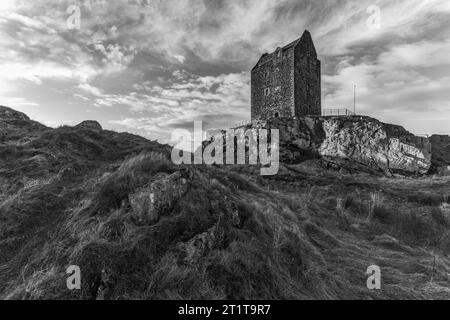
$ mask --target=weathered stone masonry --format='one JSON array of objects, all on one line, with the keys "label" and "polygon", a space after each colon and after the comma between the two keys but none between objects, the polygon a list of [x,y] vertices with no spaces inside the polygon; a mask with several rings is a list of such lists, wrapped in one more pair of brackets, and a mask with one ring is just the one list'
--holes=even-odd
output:
[{"label": "weathered stone masonry", "polygon": [[279,117],[284,118],[296,117],[304,115],[321,115],[321,65],[316,52],[310,33],[305,31],[302,37],[282,48],[277,48],[276,51],[270,54],[266,53],[261,57],[256,66],[252,69],[251,78],[251,114],[252,120],[265,120]]}]

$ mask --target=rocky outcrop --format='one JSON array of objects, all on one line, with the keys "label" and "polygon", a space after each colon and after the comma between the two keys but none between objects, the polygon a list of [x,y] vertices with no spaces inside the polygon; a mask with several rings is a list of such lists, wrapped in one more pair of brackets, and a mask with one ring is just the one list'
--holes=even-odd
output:
[{"label": "rocky outcrop", "polygon": [[19,112],[7,107],[0,106],[0,144],[9,144],[20,145],[28,142],[33,139],[37,137],[45,131],[49,129],[41,124],[37,122],[31,120],[28,116],[23,113]]},{"label": "rocky outcrop", "polygon": [[357,163],[379,171],[388,172],[397,172],[413,174],[417,173],[422,174],[427,173],[431,165],[431,145],[428,139],[415,136],[399,126],[384,123],[369,117],[355,116],[357,117],[303,117],[296,119],[275,119],[267,122],[248,125],[246,129],[267,128],[280,129],[280,161],[289,162],[296,162],[312,158],[342,159]]},{"label": "rocky outcrop", "polygon": [[130,204],[133,210],[133,216],[137,223],[141,225],[151,225],[157,222],[162,215],[170,210],[173,206],[188,190],[188,182],[191,177],[189,172],[177,172],[171,175],[164,173],[157,174],[147,186],[139,189],[133,194],[129,196]]},{"label": "rocky outcrop", "polygon": [[200,234],[196,236],[192,239],[187,242],[182,242],[177,245],[178,250],[181,252],[182,262],[188,264],[195,264],[207,251],[212,249],[216,240],[216,226],[215,226],[205,232]]},{"label": "rocky outcrop", "polygon": [[102,131],[103,129],[101,125],[96,121],[90,120],[86,121],[84,121],[76,126],[75,125],[75,129],[88,130],[98,131]]}]

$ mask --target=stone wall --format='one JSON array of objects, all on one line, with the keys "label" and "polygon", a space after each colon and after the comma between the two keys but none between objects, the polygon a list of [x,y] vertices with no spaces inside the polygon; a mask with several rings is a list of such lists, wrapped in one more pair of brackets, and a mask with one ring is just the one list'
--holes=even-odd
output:
[{"label": "stone wall", "polygon": [[293,48],[289,49],[273,53],[266,56],[263,62],[260,62],[259,66],[252,71],[251,87],[252,107],[252,119],[269,119],[276,116],[281,117],[294,117],[294,55]]},{"label": "stone wall", "polygon": [[450,175],[450,136],[446,135],[434,135],[430,137],[430,141],[432,146],[432,165],[431,172],[437,174],[446,175]]},{"label": "stone wall", "polygon": [[309,51],[297,50],[295,57],[295,116],[310,115],[321,115],[321,62]]},{"label": "stone wall", "polygon": [[320,62],[317,58],[317,54],[310,34],[306,31],[301,38],[288,45],[283,48],[279,48],[270,54],[264,54],[252,71],[251,78],[251,114],[252,120],[265,120],[279,117],[282,118],[296,117],[306,115],[321,115],[321,66]]}]

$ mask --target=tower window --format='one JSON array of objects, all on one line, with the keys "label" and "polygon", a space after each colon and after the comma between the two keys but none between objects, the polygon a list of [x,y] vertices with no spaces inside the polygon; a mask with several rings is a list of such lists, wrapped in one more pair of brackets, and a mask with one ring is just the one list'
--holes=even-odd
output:
[{"label": "tower window", "polygon": [[277,48],[277,58],[281,58],[282,56],[282,52],[281,48]]}]

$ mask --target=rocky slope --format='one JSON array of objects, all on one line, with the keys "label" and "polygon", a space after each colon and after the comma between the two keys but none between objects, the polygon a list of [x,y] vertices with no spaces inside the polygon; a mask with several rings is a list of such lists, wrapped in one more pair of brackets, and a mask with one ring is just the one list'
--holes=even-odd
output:
[{"label": "rocky slope", "polygon": [[[14,139],[0,144],[0,299],[431,299],[449,299],[450,247],[449,178],[393,179],[364,174],[351,175],[325,169],[309,159],[300,164],[283,164],[277,176],[261,177],[259,169],[252,166],[175,166],[169,159],[170,148],[137,136],[101,130],[96,124],[50,129],[13,116],[6,121],[20,121],[10,127],[15,133]],[[382,290],[376,291],[366,289],[366,267],[376,264],[382,269]],[[82,290],[68,291],[66,269],[71,265],[79,266],[82,273]],[[20,131],[28,138],[20,140]]]},{"label": "rocky slope", "polygon": [[37,122],[31,121],[28,116],[22,113],[6,107],[0,106],[0,143],[5,144],[19,144],[24,143],[38,136],[39,134],[48,129],[48,128],[41,124]]},{"label": "rocky slope", "polygon": [[283,161],[294,163],[310,158],[324,158],[331,165],[342,166],[355,169],[386,172],[396,172],[413,174],[418,173],[423,174],[427,173],[431,165],[431,143],[425,138],[417,137],[407,131],[403,127],[383,123],[371,117],[304,117],[297,119],[276,119],[268,122],[256,123],[246,126],[245,129],[271,128],[280,130],[280,157]]}]

